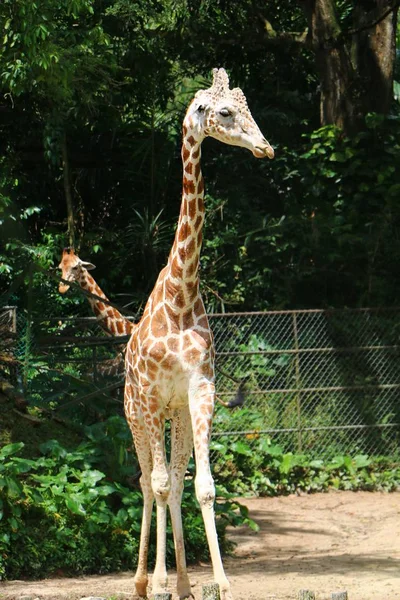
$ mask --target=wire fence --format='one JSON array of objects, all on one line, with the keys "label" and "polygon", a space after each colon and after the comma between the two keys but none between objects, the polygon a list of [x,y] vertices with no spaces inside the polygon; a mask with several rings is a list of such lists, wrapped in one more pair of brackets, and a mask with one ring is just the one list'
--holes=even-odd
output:
[{"label": "wire fence", "polygon": [[[213,439],[244,440],[255,452],[261,439],[282,446],[285,451],[323,457],[344,454],[397,455],[400,439],[400,309],[331,310],[309,310],[222,314],[209,316],[216,343],[216,386],[218,396],[225,401],[234,395],[240,381],[245,391],[245,404],[231,411],[218,404],[214,421]],[[36,317],[32,319],[17,313],[14,307],[4,307],[0,312],[0,374],[17,380],[29,402],[52,409],[62,410],[71,405],[90,406],[89,400],[95,401],[98,410],[100,397],[109,402],[121,402],[122,375],[105,383],[101,374],[103,362],[122,352],[121,346],[127,339],[106,337],[94,318],[76,317]]]},{"label": "wire fence", "polygon": [[[239,440],[246,436],[247,443],[255,443],[261,435],[268,437],[288,451],[323,456],[345,453],[367,453],[373,455],[393,455],[398,452],[400,425],[400,322],[398,309],[377,310],[376,309],[331,311],[313,310],[267,312],[261,313],[216,315],[210,318],[216,341],[217,363],[222,371],[230,374],[234,373],[238,379],[246,378],[247,400],[245,409],[236,411],[230,418],[222,417],[217,411],[215,437],[229,436]],[[226,396],[232,393],[232,382],[217,371],[217,387],[219,395]]]}]

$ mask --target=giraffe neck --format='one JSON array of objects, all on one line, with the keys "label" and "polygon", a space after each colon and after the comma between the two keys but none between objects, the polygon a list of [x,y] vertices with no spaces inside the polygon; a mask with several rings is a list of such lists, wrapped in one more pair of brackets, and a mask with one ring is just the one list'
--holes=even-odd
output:
[{"label": "giraffe neck", "polygon": [[[127,319],[116,309],[98,299],[88,296],[88,300],[100,326],[110,335],[117,336],[126,335],[130,335],[133,329],[133,324]],[[80,274],[78,281],[81,287],[85,290],[108,301],[107,297],[93,278],[86,269],[82,268]]]},{"label": "giraffe neck", "polygon": [[199,262],[202,243],[202,231],[204,220],[204,183],[200,167],[201,149],[201,142],[195,140],[184,127],[184,134],[182,147],[183,177],[183,186],[181,208],[173,246],[169,257],[165,282],[167,293],[169,285],[172,298],[178,291],[183,292],[186,305],[195,301],[199,294]]}]

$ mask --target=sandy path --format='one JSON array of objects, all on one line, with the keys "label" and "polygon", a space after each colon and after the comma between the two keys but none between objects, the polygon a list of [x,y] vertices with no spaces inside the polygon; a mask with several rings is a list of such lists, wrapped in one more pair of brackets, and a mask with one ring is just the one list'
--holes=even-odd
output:
[{"label": "sandy path", "polygon": [[[360,492],[335,492],[337,493],[241,500],[248,506],[251,517],[260,525],[260,532],[254,533],[245,528],[233,530],[230,535],[237,544],[235,556],[225,559],[226,572],[231,582],[234,600],[295,599],[299,589],[309,589],[316,592],[318,600],[328,599],[333,591],[347,590],[350,600],[400,600],[400,492],[391,494]],[[18,600],[24,596],[49,600],[75,600],[85,596],[98,596],[118,598],[133,598],[133,573],[123,573],[114,575],[67,579],[54,579],[36,582],[3,582],[0,588],[0,599],[5,600]],[[190,568],[190,575],[196,600],[201,599],[201,584],[212,581],[211,567],[207,565]],[[170,583],[172,592],[175,579],[171,572]]]}]

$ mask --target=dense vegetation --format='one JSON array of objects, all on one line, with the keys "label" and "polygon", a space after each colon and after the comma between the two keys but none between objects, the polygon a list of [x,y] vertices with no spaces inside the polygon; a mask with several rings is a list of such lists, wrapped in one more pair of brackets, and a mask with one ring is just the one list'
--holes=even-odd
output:
[{"label": "dense vegetation", "polygon": [[[203,292],[210,310],[260,309],[264,308],[387,305],[398,303],[399,288],[396,267],[399,257],[399,138],[398,111],[393,96],[394,52],[384,51],[386,80],[366,82],[381,58],[373,42],[368,52],[361,45],[377,36],[386,49],[394,47],[396,3],[375,0],[353,8],[353,3],[328,0],[313,2],[218,2],[95,0],[47,0],[40,2],[5,0],[0,7],[0,20],[4,30],[0,58],[1,199],[2,227],[1,269],[5,291],[11,289],[13,302],[26,307],[27,270],[31,261],[47,270],[58,265],[61,248],[74,243],[83,258],[97,263],[98,277],[110,294],[124,294],[133,312],[145,301],[170,248],[179,207],[181,182],[180,127],[186,107],[196,89],[209,84],[211,67],[225,65],[234,85],[240,85],[263,132],[276,148],[276,161],[257,161],[246,151],[206,141],[204,155],[207,198],[207,219],[202,261]],[[355,61],[346,67],[346,81],[340,81],[334,67],[320,53],[333,47],[348,54],[351,37]],[[54,283],[45,276],[34,279],[34,299],[55,303]],[[346,90],[346,114],[329,105],[328,90],[339,85]],[[383,23],[388,39],[381,40]],[[389,85],[389,102],[383,91]]]},{"label": "dense vegetation", "polygon": [[[209,85],[211,68],[224,65],[234,84],[243,88],[256,121],[276,150],[275,161],[256,161],[247,151],[206,140],[203,153],[207,216],[201,264],[202,289],[209,312],[274,308],[395,306],[399,304],[400,218],[400,130],[398,66],[395,49],[398,2],[383,0],[353,3],[346,0],[237,0],[136,0],[2,0],[0,9],[0,264],[2,302],[39,316],[86,313],[85,299],[72,292],[64,299],[57,292],[55,270],[64,246],[74,245],[82,258],[97,264],[96,278],[109,295],[133,313],[140,311],[169,252],[178,215],[181,187],[180,138],[183,113],[196,90]],[[66,436],[46,415],[39,392],[32,398],[29,415],[42,420],[37,430],[46,435],[25,436],[21,424],[9,426],[2,396],[0,471],[0,577],[37,577],[57,572],[96,572],[129,567],[136,562],[140,501],[130,434],[114,403],[91,413],[74,409]],[[219,498],[218,509],[221,544],[227,523],[248,522],[246,513],[229,496],[240,491],[272,494],[329,489],[394,489],[399,483],[399,468],[386,459],[372,460],[365,456],[339,456],[327,462],[290,454],[261,437],[256,444],[238,440],[214,443]],[[199,558],[198,548],[205,548],[200,514],[195,505],[192,480],[189,476],[183,502],[189,559]],[[44,399],[55,397],[53,384],[69,377],[69,386],[79,369],[50,374],[47,366],[25,360],[24,377],[35,377]],[[28,356],[32,331],[23,330],[21,355]],[[54,409],[58,400],[53,398],[46,409]],[[170,538],[169,563],[174,559]]]},{"label": "dense vegetation", "polygon": [[[0,449],[0,576],[4,578],[38,578],[55,574],[99,573],[132,568],[137,560],[142,499],[137,483],[137,467],[130,451],[130,434],[123,418],[113,416],[105,422],[86,428],[83,441],[73,449],[68,449],[55,440],[48,440],[27,455],[23,442],[8,443]],[[398,488],[400,481],[400,465],[385,458],[372,459],[364,455],[335,457],[325,461],[285,452],[263,436],[257,442],[224,440],[212,443],[212,451],[217,457],[214,469],[218,484],[216,510],[220,544],[223,551],[230,550],[225,534],[227,525],[247,524],[256,529],[256,524],[249,519],[245,508],[233,500],[239,494],[279,495],[302,491],[307,492],[325,491],[331,488],[348,490],[391,491]],[[193,477],[194,466],[192,461],[189,466],[190,477],[186,479],[182,506],[188,559],[191,563],[209,557],[200,511],[195,500]],[[175,561],[171,530],[168,534],[168,565]],[[154,561],[154,548],[152,544],[149,560]]]}]

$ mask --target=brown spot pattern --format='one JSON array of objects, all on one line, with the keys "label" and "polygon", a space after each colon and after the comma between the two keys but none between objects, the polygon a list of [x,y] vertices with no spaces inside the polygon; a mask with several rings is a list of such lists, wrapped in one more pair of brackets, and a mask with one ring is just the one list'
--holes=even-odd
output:
[{"label": "brown spot pattern", "polygon": [[161,361],[164,356],[166,351],[165,346],[163,342],[156,342],[151,349],[151,357],[156,361]]},{"label": "brown spot pattern", "polygon": [[191,220],[193,220],[195,217],[197,213],[197,202],[196,198],[192,198],[194,199],[189,200],[188,205],[188,213]]},{"label": "brown spot pattern", "polygon": [[153,317],[153,319],[151,323],[151,332],[153,336],[158,337],[162,337],[168,334],[168,326],[163,317],[163,315],[160,315],[159,312]]},{"label": "brown spot pattern", "polygon": [[189,223],[187,222],[183,223],[182,223],[179,230],[178,237],[179,241],[181,242],[187,239],[191,232]]},{"label": "brown spot pattern", "polygon": [[179,348],[179,343],[178,339],[174,338],[168,338],[167,341],[167,345],[168,349],[172,352],[177,353]]},{"label": "brown spot pattern", "polygon": [[182,270],[179,266],[175,258],[172,262],[171,267],[171,273],[172,277],[177,278],[179,278],[181,274]]},{"label": "brown spot pattern", "polygon": [[184,178],[183,181],[183,187],[185,194],[192,194],[192,196],[195,192],[195,185],[193,181],[186,178]]},{"label": "brown spot pattern", "polygon": [[186,267],[186,278],[187,276],[189,278],[193,276],[197,268],[197,262],[198,261],[194,260]]},{"label": "brown spot pattern", "polygon": [[185,304],[184,294],[181,290],[175,297],[175,303],[179,308],[183,308]]},{"label": "brown spot pattern", "polygon": [[188,329],[193,327],[194,326],[194,322],[192,310],[190,310],[183,314],[182,319],[182,325],[184,329]]}]

